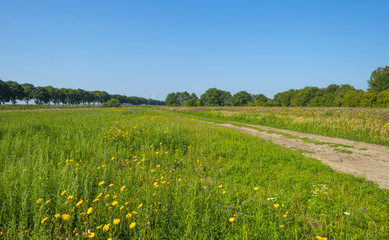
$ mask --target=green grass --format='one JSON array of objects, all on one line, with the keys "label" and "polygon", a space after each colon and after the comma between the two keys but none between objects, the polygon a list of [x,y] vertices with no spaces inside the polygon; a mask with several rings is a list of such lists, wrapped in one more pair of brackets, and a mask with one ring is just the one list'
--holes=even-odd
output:
[{"label": "green grass", "polygon": [[[312,239],[318,236],[334,239],[384,239],[389,237],[387,229],[389,195],[387,190],[379,189],[377,185],[351,175],[338,173],[316,160],[303,156],[299,153],[236,131],[154,111],[150,108],[135,108],[81,111],[77,110],[30,112],[1,112],[0,118],[0,239],[73,239],[85,237],[88,230],[94,234],[94,239],[224,239]],[[118,225],[114,224],[114,219],[120,219]],[[135,228],[130,228],[130,223],[135,223]],[[109,223],[109,230],[102,230]]]}]

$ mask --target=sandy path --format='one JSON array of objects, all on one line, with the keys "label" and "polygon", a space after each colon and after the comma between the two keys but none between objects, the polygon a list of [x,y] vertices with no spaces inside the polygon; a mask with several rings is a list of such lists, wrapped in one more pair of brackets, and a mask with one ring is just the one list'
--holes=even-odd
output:
[{"label": "sandy path", "polygon": [[[389,189],[389,147],[385,146],[359,142],[343,139],[303,133],[299,132],[262,126],[238,123],[241,126],[236,126],[228,123],[218,124],[211,122],[207,122],[240,131],[244,133],[260,137],[266,140],[270,140],[276,144],[282,145],[288,148],[303,150],[303,155],[317,159],[328,165],[335,170],[360,176],[365,176],[367,180],[377,183],[383,188]],[[240,127],[243,125],[248,127]]]}]

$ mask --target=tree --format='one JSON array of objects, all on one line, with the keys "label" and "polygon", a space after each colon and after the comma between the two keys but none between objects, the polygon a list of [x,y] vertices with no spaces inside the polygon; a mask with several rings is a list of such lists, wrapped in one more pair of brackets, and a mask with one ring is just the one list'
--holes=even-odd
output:
[{"label": "tree", "polygon": [[373,71],[370,77],[370,80],[368,80],[369,87],[369,91],[370,90],[377,92],[386,91],[384,90],[389,89],[389,66],[387,66],[384,68],[380,67]]},{"label": "tree", "polygon": [[120,105],[120,101],[118,99],[112,98],[111,99],[104,103],[103,104],[102,106],[105,107],[119,107]]},{"label": "tree", "polygon": [[41,104],[45,104],[49,103],[50,99],[50,97],[49,93],[47,89],[43,87],[36,87],[33,94],[35,101],[35,103],[41,105]]},{"label": "tree", "polygon": [[256,106],[264,106],[265,104],[269,99],[263,94],[256,94],[258,95],[253,95],[253,98]]},{"label": "tree", "polygon": [[24,90],[22,86],[16,82],[12,81],[8,81],[6,82],[9,87],[11,91],[11,100],[14,106],[16,104],[16,100],[23,100],[25,94]]},{"label": "tree", "polygon": [[9,101],[10,101],[12,94],[11,90],[7,84],[4,81],[0,80],[0,104],[4,104]]},{"label": "tree", "polygon": [[166,98],[165,100],[165,104],[168,106],[176,106],[177,104],[177,98],[176,93],[172,92],[174,93],[169,93]]},{"label": "tree", "polygon": [[250,102],[253,102],[253,96],[246,91],[240,91],[232,96],[231,100],[234,106],[242,106],[246,105]]},{"label": "tree", "polygon": [[214,88],[209,88],[205,93],[201,95],[200,99],[203,105],[208,106],[223,106],[227,104],[230,101],[231,97],[231,93],[226,91],[221,90]]},{"label": "tree", "polygon": [[276,105],[285,106],[290,106],[291,102],[291,100],[297,93],[297,91],[293,89],[290,89],[290,90],[283,92],[277,93],[274,97],[274,101],[278,104]]},{"label": "tree", "polygon": [[33,100],[33,93],[35,88],[33,84],[25,83],[20,85],[23,87],[25,93],[24,98],[23,100],[26,101],[27,106],[29,102],[32,98]]},{"label": "tree", "polygon": [[315,99],[315,97],[317,93],[320,89],[317,87],[309,87],[309,86],[302,89],[298,90],[296,96],[295,94],[291,100],[291,106],[307,106],[314,97]]}]

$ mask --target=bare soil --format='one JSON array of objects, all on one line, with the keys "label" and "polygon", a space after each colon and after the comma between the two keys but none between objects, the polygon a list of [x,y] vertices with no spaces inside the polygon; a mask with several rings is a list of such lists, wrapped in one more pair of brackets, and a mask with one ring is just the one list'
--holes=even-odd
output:
[{"label": "bare soil", "polygon": [[[207,122],[213,124],[237,130],[247,134],[253,135],[280,145],[296,150],[302,150],[302,154],[309,157],[317,159],[328,165],[335,170],[364,177],[368,180],[377,183],[382,188],[389,189],[389,147],[385,146],[359,142],[343,139],[303,133],[299,132],[274,128],[262,126],[238,123],[241,126],[237,126],[228,123],[218,124],[211,122]],[[241,127],[243,125],[246,127]]]}]

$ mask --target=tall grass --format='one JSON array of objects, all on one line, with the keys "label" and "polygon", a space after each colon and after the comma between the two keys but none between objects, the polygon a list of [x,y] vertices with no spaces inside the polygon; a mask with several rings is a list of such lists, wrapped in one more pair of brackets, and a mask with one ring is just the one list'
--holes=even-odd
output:
[{"label": "tall grass", "polygon": [[74,239],[78,238],[113,239],[279,239],[308,239],[317,238],[340,239],[379,239],[388,238],[388,191],[380,189],[374,184],[350,175],[337,173],[318,161],[265,141],[231,130],[208,125],[195,121],[160,113],[144,108],[132,108],[116,110],[17,112],[0,113],[0,239]]}]

